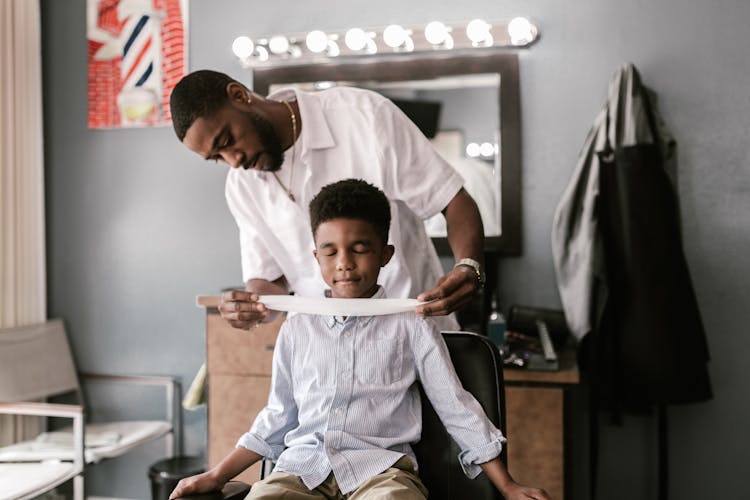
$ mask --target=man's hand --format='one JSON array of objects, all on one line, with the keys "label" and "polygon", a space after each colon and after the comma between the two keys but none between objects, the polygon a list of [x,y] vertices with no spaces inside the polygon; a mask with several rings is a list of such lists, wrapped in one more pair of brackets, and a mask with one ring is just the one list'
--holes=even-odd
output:
[{"label": "man's hand", "polygon": [[257,293],[241,290],[233,290],[225,292],[221,295],[221,300],[218,308],[222,316],[232,327],[247,330],[254,328],[267,319],[269,311],[264,304],[258,302],[259,297]]},{"label": "man's hand", "polygon": [[423,302],[433,301],[416,309],[416,314],[424,316],[433,316],[446,315],[461,308],[470,302],[479,289],[479,283],[475,271],[467,266],[458,266],[439,279],[436,287],[419,295],[417,299]]},{"label": "man's hand", "polygon": [[[447,224],[447,238],[456,262],[466,258],[481,261],[484,245],[484,233],[480,214],[475,202],[462,187],[451,200],[443,211]],[[417,314],[425,316],[447,315],[469,303],[481,286],[475,270],[465,265],[461,265],[454,268],[439,280],[436,287],[420,294],[417,298],[421,301],[435,301],[420,307],[416,309]]]},{"label": "man's hand", "polygon": [[170,500],[186,496],[217,491],[221,490],[225,483],[215,477],[213,469],[206,472],[180,480],[175,488],[169,496]]}]

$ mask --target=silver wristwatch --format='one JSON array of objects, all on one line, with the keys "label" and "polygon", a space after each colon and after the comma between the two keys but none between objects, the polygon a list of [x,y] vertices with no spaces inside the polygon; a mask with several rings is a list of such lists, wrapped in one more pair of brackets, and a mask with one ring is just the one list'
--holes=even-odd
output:
[{"label": "silver wristwatch", "polygon": [[464,265],[470,267],[474,270],[480,289],[484,287],[486,279],[485,274],[479,262],[473,259],[469,258],[462,258],[455,263],[454,268]]}]

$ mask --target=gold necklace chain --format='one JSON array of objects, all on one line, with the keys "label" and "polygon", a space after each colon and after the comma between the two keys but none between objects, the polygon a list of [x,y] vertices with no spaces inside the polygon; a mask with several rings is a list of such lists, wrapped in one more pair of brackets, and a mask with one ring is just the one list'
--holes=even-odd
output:
[{"label": "gold necklace chain", "polygon": [[291,119],[293,135],[292,152],[292,156],[289,179],[287,188],[281,181],[276,172],[272,172],[279,185],[286,191],[291,201],[295,202],[296,200],[291,191],[294,171],[296,151],[297,129],[297,125],[296,116],[291,106],[288,101],[282,101],[286,106],[289,111]]}]

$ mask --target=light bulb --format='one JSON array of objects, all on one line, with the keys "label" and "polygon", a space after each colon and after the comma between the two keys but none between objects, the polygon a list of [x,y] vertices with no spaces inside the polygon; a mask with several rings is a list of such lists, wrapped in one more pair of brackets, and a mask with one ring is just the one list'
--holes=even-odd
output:
[{"label": "light bulb", "polygon": [[308,48],[311,52],[318,53],[325,51],[327,47],[328,43],[328,36],[322,31],[318,30],[314,30],[309,32],[306,38],[306,44]]},{"label": "light bulb", "polygon": [[424,32],[425,38],[430,44],[435,45],[440,45],[445,42],[448,35],[448,29],[445,24],[439,21],[432,21],[425,26]]},{"label": "light bulb", "polygon": [[408,34],[402,26],[393,24],[386,27],[383,32],[383,39],[386,45],[390,47],[395,49],[401,47],[405,42],[408,36]]},{"label": "light bulb", "polygon": [[530,43],[534,39],[535,33],[535,28],[526,17],[516,17],[510,21],[507,28],[512,44],[517,45],[522,45]]},{"label": "light bulb", "polygon": [[254,45],[252,41],[249,37],[245,36],[239,36],[233,41],[232,46],[232,50],[235,55],[239,58],[245,59],[250,57],[252,54],[254,49]]},{"label": "light bulb", "polygon": [[365,31],[360,28],[352,28],[347,31],[345,37],[345,43],[348,48],[353,51],[359,51],[365,48],[367,44],[369,38],[365,32]]},{"label": "light bulb", "polygon": [[479,156],[480,152],[480,145],[474,142],[472,142],[466,145],[466,155],[473,158]]},{"label": "light bulb", "polygon": [[263,46],[259,45],[255,47],[255,51],[257,59],[262,62],[265,62],[269,60],[269,53],[267,49]]},{"label": "light bulb", "polygon": [[332,81],[318,81],[313,84],[315,90],[324,90],[335,87],[336,86],[336,82]]},{"label": "light bulb", "polygon": [[270,38],[268,45],[270,52],[278,55],[287,53],[289,49],[289,40],[284,36],[274,36]]},{"label": "light bulb", "polygon": [[495,154],[495,146],[492,144],[488,142],[483,142],[479,147],[479,152],[481,156],[485,157],[489,157]]},{"label": "light bulb", "polygon": [[336,57],[340,55],[340,48],[337,42],[333,40],[329,40],[325,49],[326,53],[325,55],[329,57]]},{"label": "light bulb", "polygon": [[468,23],[466,30],[466,34],[470,41],[475,45],[490,45],[492,42],[492,38],[490,31],[491,26],[485,21],[481,19],[475,19]]}]

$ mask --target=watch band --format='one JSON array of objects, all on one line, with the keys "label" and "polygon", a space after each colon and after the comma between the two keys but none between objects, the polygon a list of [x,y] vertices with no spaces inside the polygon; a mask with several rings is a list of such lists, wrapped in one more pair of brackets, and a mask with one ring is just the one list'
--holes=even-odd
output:
[{"label": "watch band", "polygon": [[480,288],[484,287],[485,281],[485,275],[479,262],[473,259],[469,258],[462,258],[455,262],[454,268],[464,265],[470,267],[474,270]]}]

